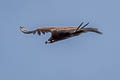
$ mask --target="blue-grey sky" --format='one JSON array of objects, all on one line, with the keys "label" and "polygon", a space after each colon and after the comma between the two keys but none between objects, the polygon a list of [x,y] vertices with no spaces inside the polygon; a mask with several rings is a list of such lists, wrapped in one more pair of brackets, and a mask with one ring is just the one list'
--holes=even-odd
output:
[{"label": "blue-grey sky", "polygon": [[[120,36],[119,38],[120,30],[120,0],[0,0],[0,57],[0,80],[120,80]],[[90,24],[86,27],[96,27],[105,34],[99,35],[95,33],[88,33],[66,40],[47,45],[43,43],[50,37],[50,33],[45,36],[31,35],[26,35],[19,31],[19,26],[25,26],[26,28],[31,30],[36,29],[42,26],[78,26],[83,20],[85,23],[90,22]]]}]

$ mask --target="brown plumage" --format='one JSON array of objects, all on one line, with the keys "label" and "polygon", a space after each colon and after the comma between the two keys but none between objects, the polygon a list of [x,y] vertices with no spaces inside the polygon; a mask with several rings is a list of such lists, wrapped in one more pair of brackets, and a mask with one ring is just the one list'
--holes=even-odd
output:
[{"label": "brown plumage", "polygon": [[95,28],[84,28],[90,23],[88,23],[84,25],[83,26],[83,22],[77,27],[44,27],[31,31],[24,29],[25,28],[20,26],[20,29],[23,33],[28,34],[33,34],[38,33],[36,34],[41,35],[41,33],[46,34],[44,33],[50,32],[51,33],[51,37],[45,42],[46,44],[49,43],[54,43],[54,42],[66,39],[76,36],[77,36],[83,33],[90,32],[94,32],[100,34],[101,34],[103,33],[97,30],[99,29]]}]

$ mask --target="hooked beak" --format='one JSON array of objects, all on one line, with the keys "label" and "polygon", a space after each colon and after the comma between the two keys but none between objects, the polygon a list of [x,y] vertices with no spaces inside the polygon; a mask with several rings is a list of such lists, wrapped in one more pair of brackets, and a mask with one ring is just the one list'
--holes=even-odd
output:
[{"label": "hooked beak", "polygon": [[45,44],[51,43],[51,41],[45,41]]},{"label": "hooked beak", "polygon": [[50,40],[46,41],[45,40],[45,44],[52,43],[56,42],[54,40],[48,41]]}]

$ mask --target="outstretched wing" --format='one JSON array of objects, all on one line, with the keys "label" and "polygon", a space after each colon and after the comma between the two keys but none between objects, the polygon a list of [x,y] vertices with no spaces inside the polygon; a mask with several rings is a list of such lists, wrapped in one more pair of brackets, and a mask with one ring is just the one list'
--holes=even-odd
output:
[{"label": "outstretched wing", "polygon": [[41,33],[45,34],[46,33],[51,32],[51,33],[57,30],[55,27],[52,27],[48,28],[50,27],[41,28],[34,30],[30,31],[21,26],[20,25],[20,29],[23,33],[28,34],[33,34],[38,33],[38,35],[41,35]]},{"label": "outstretched wing", "polygon": [[58,27],[42,27],[38,29],[30,31],[21,26],[20,25],[20,29],[23,33],[28,34],[33,34],[38,33],[36,34],[41,35],[42,32],[44,34],[49,32],[53,34],[55,34],[61,32],[65,33],[66,32],[73,32],[78,28],[74,27],[65,27],[67,28],[60,27],[62,28]]}]

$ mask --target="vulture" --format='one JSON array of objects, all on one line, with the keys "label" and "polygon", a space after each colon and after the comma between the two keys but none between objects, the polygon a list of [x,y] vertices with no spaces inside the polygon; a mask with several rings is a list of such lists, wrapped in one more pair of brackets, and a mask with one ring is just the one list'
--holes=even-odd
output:
[{"label": "vulture", "polygon": [[44,34],[50,32],[51,33],[51,37],[46,41],[45,40],[45,44],[52,43],[63,40],[74,37],[75,36],[77,36],[83,33],[92,32],[99,33],[97,34],[101,34],[103,33],[97,30],[99,29],[95,28],[84,28],[90,23],[88,23],[84,25],[83,26],[83,22],[77,27],[43,27],[33,30],[30,31],[26,29],[22,26],[20,26],[20,29],[23,33],[28,34],[33,34],[38,33],[36,34],[41,35],[41,33]]}]

